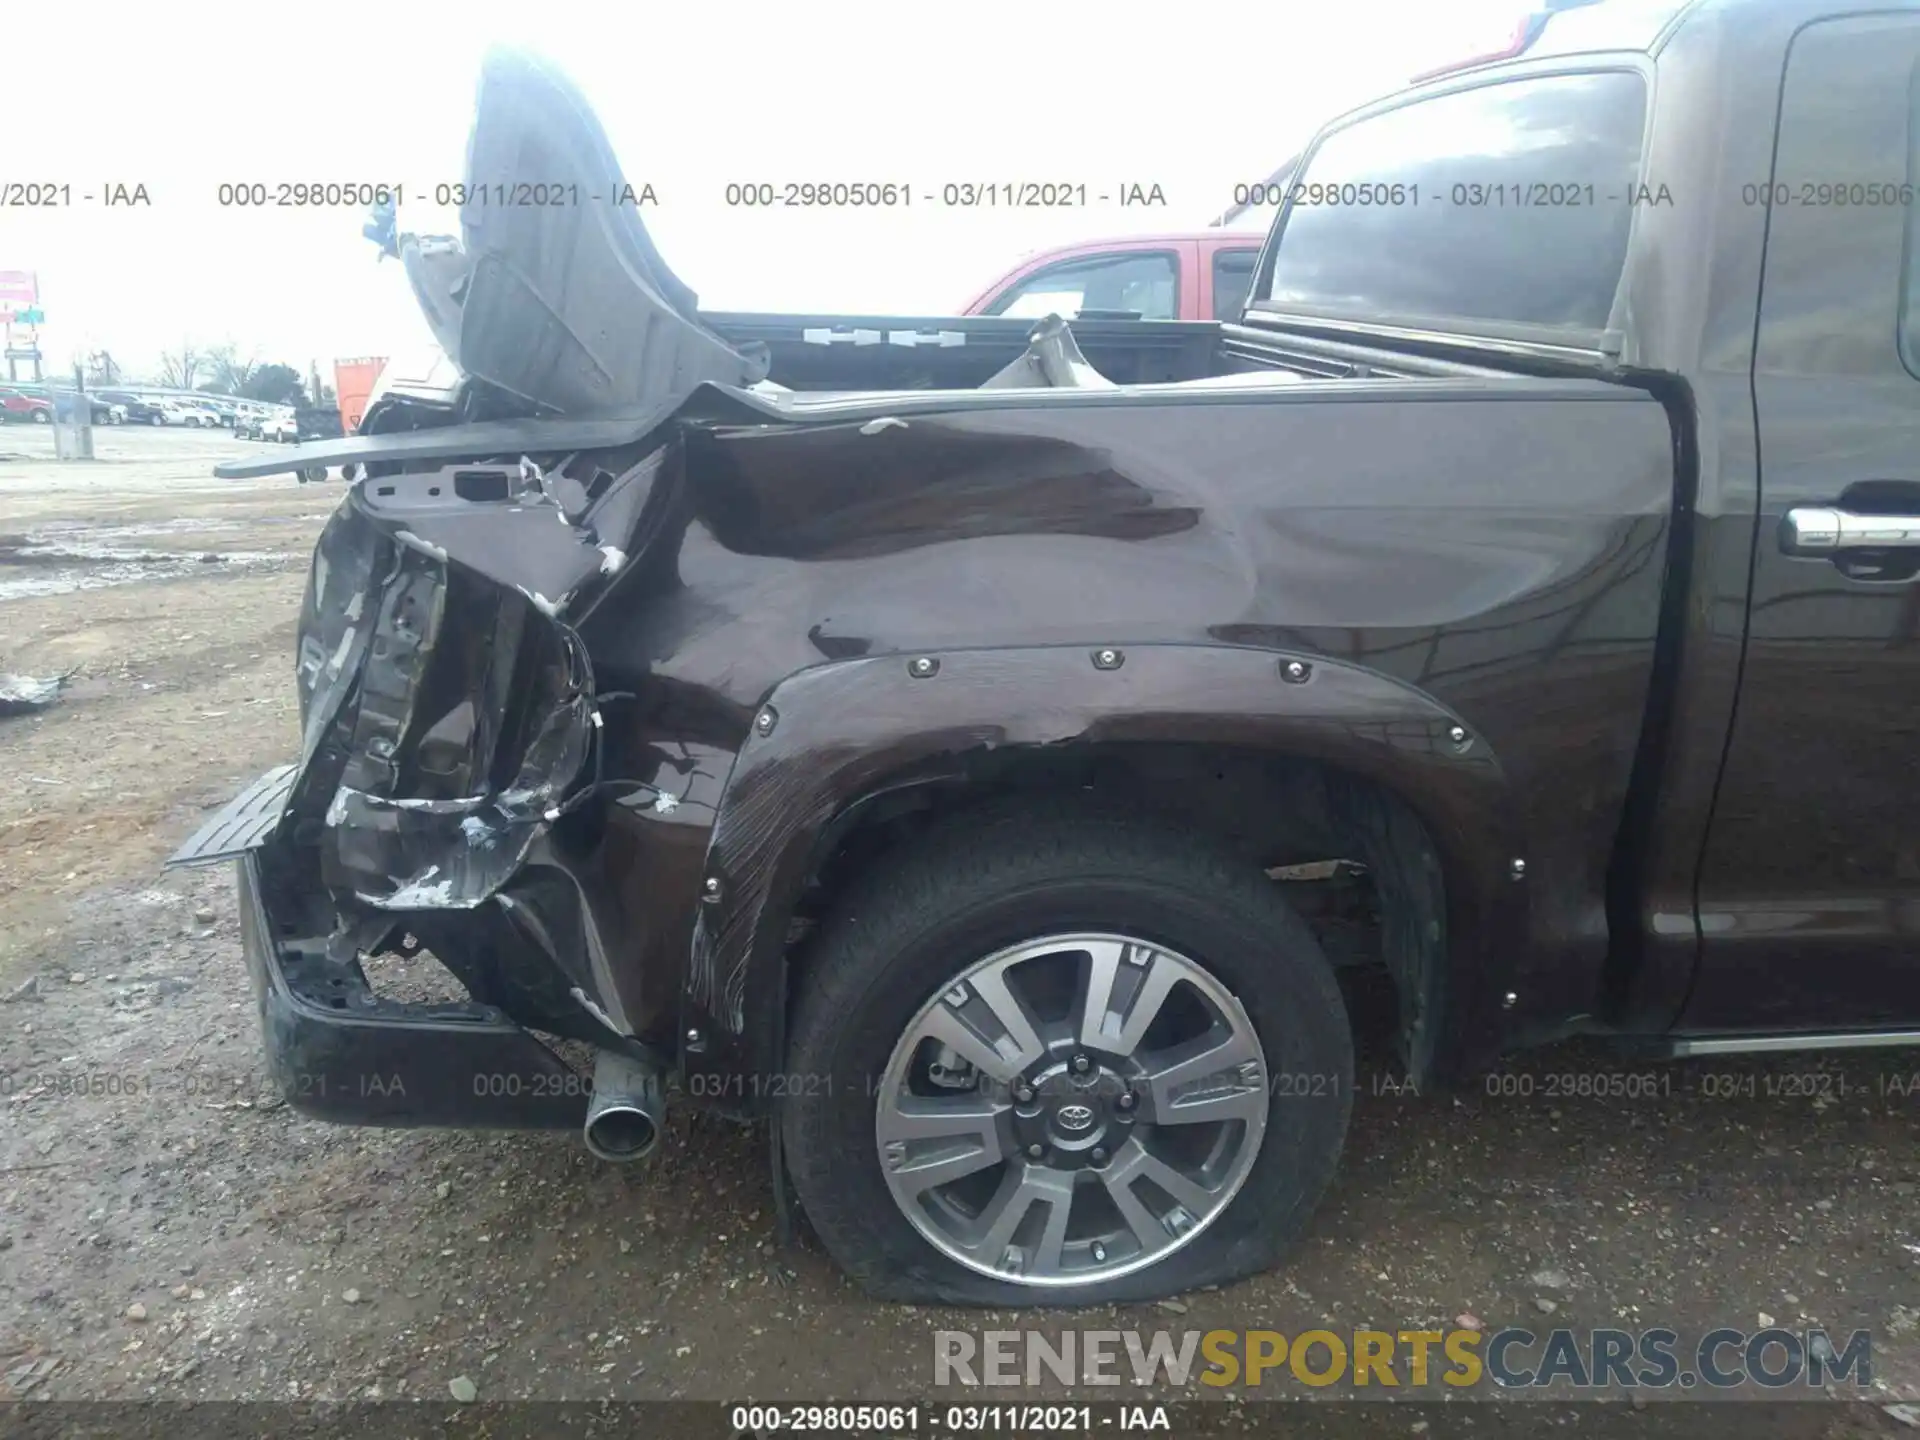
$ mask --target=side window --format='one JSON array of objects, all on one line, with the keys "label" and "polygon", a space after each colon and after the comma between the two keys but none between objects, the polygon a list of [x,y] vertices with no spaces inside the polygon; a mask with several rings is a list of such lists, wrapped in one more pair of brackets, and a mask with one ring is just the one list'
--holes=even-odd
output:
[{"label": "side window", "polygon": [[1468,327],[1488,323],[1594,330],[1605,328],[1622,273],[1640,168],[1646,101],[1645,82],[1630,71],[1598,71],[1500,80],[1402,103],[1324,134],[1290,187],[1265,301],[1280,309],[1306,309]]},{"label": "side window", "polygon": [[1140,319],[1178,319],[1178,273],[1176,256],[1169,252],[1128,251],[1061,262],[1030,275],[997,297],[987,309],[987,314],[1036,319],[1055,313],[1069,320],[1084,310],[1137,315]]},{"label": "side window", "polygon": [[1920,17],[1882,14],[1838,18],[1812,24],[1796,35],[1789,53],[1782,97],[1774,173],[1768,183],[1744,187],[1742,199],[1770,209],[1756,368],[1763,375],[1903,377],[1903,371],[1920,376],[1920,231],[1916,230],[1915,132],[1920,125],[1920,101],[1916,97],[1916,61],[1920,56]]},{"label": "side window", "polygon": [[1258,248],[1221,249],[1215,252],[1212,265],[1213,320],[1238,321],[1244,311],[1253,280],[1254,269],[1258,254]]}]

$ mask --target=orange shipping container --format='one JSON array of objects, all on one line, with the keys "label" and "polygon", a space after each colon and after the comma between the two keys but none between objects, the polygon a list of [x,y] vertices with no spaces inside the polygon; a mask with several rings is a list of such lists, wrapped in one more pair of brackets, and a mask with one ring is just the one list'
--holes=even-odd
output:
[{"label": "orange shipping container", "polygon": [[357,432],[372,390],[386,362],[386,357],[368,357],[334,361],[335,388],[344,434],[351,435]]}]

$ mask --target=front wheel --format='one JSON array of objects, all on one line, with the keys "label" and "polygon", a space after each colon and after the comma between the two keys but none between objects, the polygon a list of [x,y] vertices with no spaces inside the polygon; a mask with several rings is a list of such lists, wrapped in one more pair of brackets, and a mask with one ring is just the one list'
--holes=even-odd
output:
[{"label": "front wheel", "polygon": [[1332,971],[1309,929],[1257,867],[1145,821],[1118,814],[1043,814],[1024,807],[953,820],[868,874],[825,923],[805,970],[787,1070],[796,1077],[779,1120],[792,1179],[812,1225],[836,1260],[874,1293],[892,1299],[996,1305],[1127,1303],[1227,1281],[1273,1266],[1304,1226],[1336,1165],[1351,1106],[1353,1060],[1348,1016]]},{"label": "front wheel", "polygon": [[32,414],[33,422],[37,424],[49,424],[51,418],[49,412],[42,410],[35,410]]}]

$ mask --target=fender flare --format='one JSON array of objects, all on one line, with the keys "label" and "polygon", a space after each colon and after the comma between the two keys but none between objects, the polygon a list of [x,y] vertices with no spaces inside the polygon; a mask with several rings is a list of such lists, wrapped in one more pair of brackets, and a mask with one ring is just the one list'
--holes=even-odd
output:
[{"label": "fender flare", "polygon": [[1382,673],[1322,656],[1225,645],[1151,644],[1112,650],[1043,646],[893,654],[823,664],[796,672],[772,689],[735,761],[717,806],[682,997],[684,1072],[694,1093],[737,1098],[745,1112],[765,1111],[777,1097],[784,1060],[787,928],[823,835],[840,815],[917,766],[976,749],[1123,742],[1215,743],[1317,761],[1378,784],[1399,797],[1422,820],[1441,855],[1447,894],[1446,956],[1452,1048],[1488,1053],[1497,1048],[1498,1002],[1526,942],[1526,886],[1513,883],[1511,857],[1526,853],[1509,782],[1487,742],[1432,696]]}]

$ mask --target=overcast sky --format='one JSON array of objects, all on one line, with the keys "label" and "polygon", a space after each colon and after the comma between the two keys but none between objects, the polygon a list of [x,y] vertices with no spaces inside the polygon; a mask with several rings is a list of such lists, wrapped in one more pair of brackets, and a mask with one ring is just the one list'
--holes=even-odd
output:
[{"label": "overcast sky", "polygon": [[[480,55],[490,42],[530,45],[567,68],[597,109],[631,182],[652,184],[660,202],[642,215],[668,263],[710,309],[951,313],[1021,254],[1051,244],[1130,232],[1198,228],[1231,203],[1234,183],[1263,177],[1329,116],[1399,86],[1416,71],[1488,48],[1525,7],[1508,0],[1220,0],[1183,6],[1066,0],[786,4],[418,3],[335,0],[310,6],[97,4],[70,16],[26,6],[9,19],[0,181],[70,184],[69,209],[0,208],[0,268],[38,271],[46,320],[40,344],[54,366],[101,347],[139,372],[187,338],[293,364],[389,353],[425,339],[397,262],[377,262],[359,209],[238,209],[219,205],[223,181],[382,181],[406,186],[403,229],[451,230],[453,217],[430,204],[435,183],[458,181]],[[1160,185],[1166,208],[952,209],[919,203],[947,181]],[[911,181],[917,198],[906,210],[745,210],[724,203],[728,181]],[[120,210],[80,198],[115,183],[146,186],[150,207]]]}]

